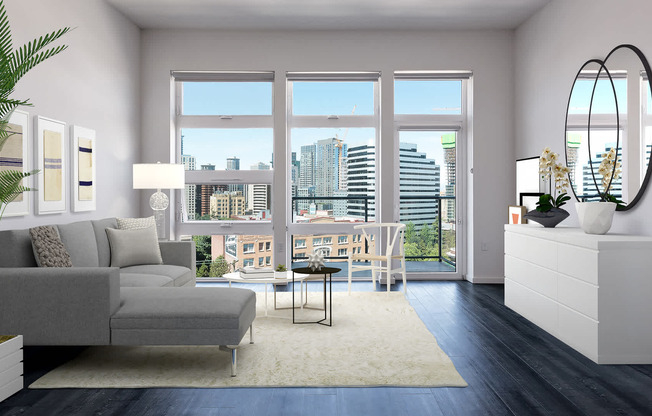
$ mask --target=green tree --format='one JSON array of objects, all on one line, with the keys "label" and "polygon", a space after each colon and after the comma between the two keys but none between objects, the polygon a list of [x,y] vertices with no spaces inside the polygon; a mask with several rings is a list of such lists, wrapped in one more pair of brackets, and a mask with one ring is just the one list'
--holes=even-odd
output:
[{"label": "green tree", "polygon": [[199,277],[209,277],[210,270],[209,265],[207,262],[205,262],[197,269],[196,276]]},{"label": "green tree", "polygon": [[199,263],[199,261],[211,260],[211,236],[202,235],[204,236],[193,236],[193,240],[195,244],[196,248],[196,259]]},{"label": "green tree", "polygon": [[210,270],[210,277],[221,277],[225,274],[229,272],[230,269],[228,264],[223,256],[219,256],[211,263]]},{"label": "green tree", "polygon": [[405,243],[417,243],[418,237],[417,233],[415,229],[415,226],[413,222],[409,222],[406,226],[405,235]]}]

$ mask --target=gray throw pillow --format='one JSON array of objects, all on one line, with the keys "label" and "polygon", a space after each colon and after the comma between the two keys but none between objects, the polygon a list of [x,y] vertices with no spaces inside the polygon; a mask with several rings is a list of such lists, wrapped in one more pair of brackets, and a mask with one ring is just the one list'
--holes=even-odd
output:
[{"label": "gray throw pillow", "polygon": [[106,228],[106,231],[111,251],[111,267],[123,267],[135,265],[152,264],[162,264],[162,258],[158,242],[156,231],[154,226],[131,230],[122,230],[110,228]]},{"label": "gray throw pillow", "polygon": [[41,226],[28,229],[31,238],[34,255],[36,262],[39,267],[72,267],[72,262],[69,254],[62,242],[56,228],[52,226]]}]

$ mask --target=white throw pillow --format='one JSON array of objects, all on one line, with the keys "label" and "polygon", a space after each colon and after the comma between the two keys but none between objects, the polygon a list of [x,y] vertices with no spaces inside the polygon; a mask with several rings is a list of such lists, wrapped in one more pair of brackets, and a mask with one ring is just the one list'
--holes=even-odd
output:
[{"label": "white throw pillow", "polygon": [[111,250],[111,267],[123,267],[135,265],[152,264],[161,264],[163,263],[156,232],[155,225],[150,227],[130,230],[123,230],[110,228],[106,228],[106,232]]},{"label": "white throw pillow", "polygon": [[137,218],[116,218],[117,228],[121,230],[127,230],[140,229],[149,227],[154,226],[155,233],[157,234],[155,216],[149,216],[151,217]]}]

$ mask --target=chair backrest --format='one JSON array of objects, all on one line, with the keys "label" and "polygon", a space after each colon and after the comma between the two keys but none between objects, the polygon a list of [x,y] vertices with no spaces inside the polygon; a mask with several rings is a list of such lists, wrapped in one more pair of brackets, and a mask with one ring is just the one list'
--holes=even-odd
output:
[{"label": "chair backrest", "polygon": [[313,252],[314,254],[318,254],[325,258],[330,256],[332,248],[329,246],[320,246],[322,247],[318,247],[314,248]]},{"label": "chair backrest", "polygon": [[[380,250],[379,254],[382,255],[393,254],[395,247],[398,247],[400,255],[404,256],[404,233],[406,228],[406,224],[394,223],[369,223],[371,224],[356,225],[353,229],[361,230],[364,237],[368,244],[371,245],[371,236],[374,235],[377,242],[377,246]],[[383,235],[386,239],[385,250],[382,250],[380,245]]]}]

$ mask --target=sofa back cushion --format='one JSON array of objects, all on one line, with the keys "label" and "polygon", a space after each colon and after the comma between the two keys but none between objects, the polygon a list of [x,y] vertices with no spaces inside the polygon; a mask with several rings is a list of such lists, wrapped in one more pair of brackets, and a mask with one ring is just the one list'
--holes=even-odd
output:
[{"label": "sofa back cushion", "polygon": [[110,228],[117,229],[117,223],[115,218],[106,218],[108,219],[95,220],[91,221],[94,229],[97,246],[99,265],[101,267],[110,267],[111,255],[110,247],[107,235],[105,229]]},{"label": "sofa back cushion", "polygon": [[33,252],[31,239],[28,229],[23,230],[12,230],[0,231],[0,267],[37,267]]},{"label": "sofa back cushion", "polygon": [[91,221],[81,221],[68,224],[61,224],[57,226],[60,238],[69,254],[74,267],[98,267],[99,263],[98,246],[94,229]]}]

